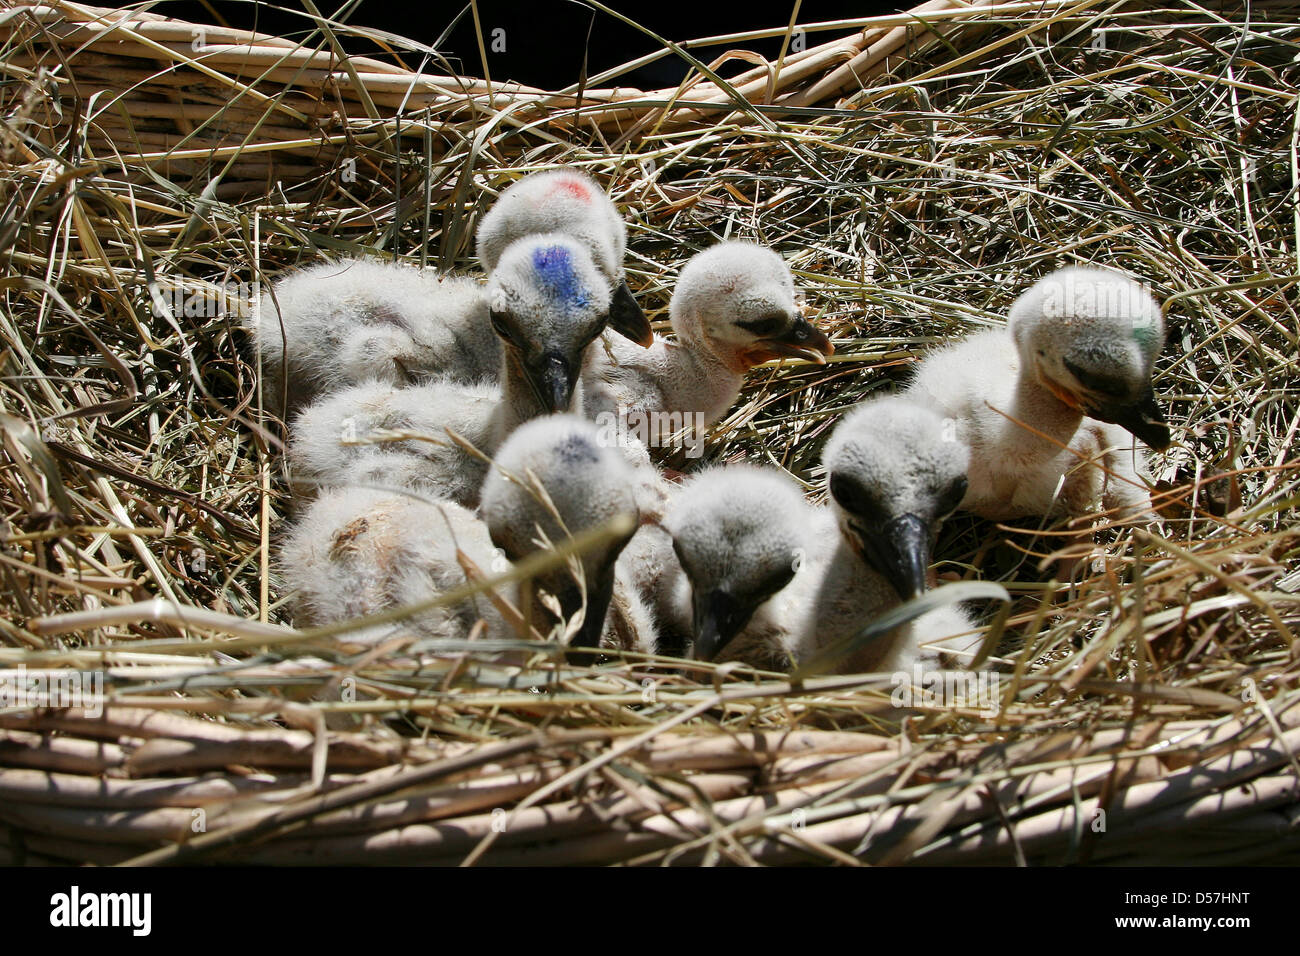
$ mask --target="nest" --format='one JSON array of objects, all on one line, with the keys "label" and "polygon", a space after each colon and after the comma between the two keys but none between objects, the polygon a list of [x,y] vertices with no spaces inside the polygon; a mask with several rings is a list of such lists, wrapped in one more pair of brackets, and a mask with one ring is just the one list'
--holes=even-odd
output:
[{"label": "nest", "polygon": [[[455,76],[425,46],[316,19],[288,40],[64,3],[0,8],[0,508],[0,862],[521,863],[1279,863],[1300,857],[1300,716],[1295,633],[1300,621],[1297,339],[1300,34],[1292,2],[1211,13],[1193,3],[935,3],[901,15],[662,45],[692,70],[677,88],[645,92],[615,85],[637,61],[560,92]],[[497,666],[445,641],[424,658],[348,648],[343,630],[294,629],[272,560],[289,508],[274,399],[262,393],[238,317],[264,281],[321,255],[387,254],[446,269],[467,268],[476,218],[521,173],[562,162],[586,168],[607,185],[630,222],[629,281],[652,317],[663,319],[674,274],[689,256],[722,237],[752,238],[781,250],[838,351],[830,364],[761,367],[708,441],[706,461],[759,460],[785,468],[818,495],[820,445],[843,409],[894,382],[934,343],[997,323],[1027,279],[1072,261],[1106,262],[1142,278],[1164,302],[1170,336],[1154,380],[1178,441],[1154,461],[1159,524],[950,522],[940,543],[941,577],[999,581],[1011,598],[983,608],[986,636],[978,660],[937,687],[882,674],[808,678],[634,655],[584,668],[539,651],[527,668]],[[758,35],[784,38],[776,63],[740,48]],[[375,45],[373,56],[342,55],[344,30]],[[721,41],[738,51],[705,63],[691,51]]]}]

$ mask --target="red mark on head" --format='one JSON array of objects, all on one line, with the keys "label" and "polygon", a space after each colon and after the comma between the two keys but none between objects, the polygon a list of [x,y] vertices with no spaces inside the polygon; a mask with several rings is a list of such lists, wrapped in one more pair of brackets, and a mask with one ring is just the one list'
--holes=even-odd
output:
[{"label": "red mark on head", "polygon": [[548,195],[563,195],[581,202],[589,202],[591,198],[590,191],[586,184],[579,180],[568,178],[558,178],[548,191]]}]

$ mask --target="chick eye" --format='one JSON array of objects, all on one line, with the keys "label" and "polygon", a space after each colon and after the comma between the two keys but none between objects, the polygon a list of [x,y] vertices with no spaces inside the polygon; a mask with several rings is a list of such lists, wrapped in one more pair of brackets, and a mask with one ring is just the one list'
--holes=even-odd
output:
[{"label": "chick eye", "polygon": [[861,488],[855,483],[839,474],[832,474],[830,484],[830,492],[835,501],[845,510],[860,515],[870,509],[871,505]]},{"label": "chick eye", "polygon": [[789,323],[789,317],[779,312],[750,321],[738,321],[734,324],[758,337],[769,337],[782,332]]},{"label": "chick eye", "polygon": [[968,480],[966,476],[960,476],[954,480],[942,494],[939,500],[939,507],[938,511],[941,516],[947,515],[956,510],[967,493],[968,487]]},{"label": "chick eye", "polygon": [[504,312],[493,310],[490,313],[490,319],[493,330],[499,337],[511,342],[515,341],[514,332]]},{"label": "chick eye", "polygon": [[762,588],[762,592],[764,599],[780,591],[788,585],[795,575],[795,569],[792,563],[777,570],[766,579]]},{"label": "chick eye", "polygon": [[1067,369],[1081,385],[1092,391],[1105,396],[1117,398],[1124,398],[1128,393],[1128,388],[1124,382],[1118,378],[1090,371],[1073,362],[1068,358],[1064,358],[1063,362]]}]

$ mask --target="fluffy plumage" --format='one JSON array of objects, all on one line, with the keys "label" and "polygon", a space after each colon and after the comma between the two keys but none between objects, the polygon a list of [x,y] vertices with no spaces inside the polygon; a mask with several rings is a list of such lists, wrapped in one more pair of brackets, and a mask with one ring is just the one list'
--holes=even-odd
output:
[{"label": "fluffy plumage", "polygon": [[[832,642],[856,633],[878,615],[901,603],[891,584],[864,562],[851,534],[842,528],[840,510],[809,506],[793,482],[774,470],[730,465],[706,472],[682,488],[664,521],[678,563],[656,582],[655,598],[662,603],[661,632],[680,626],[681,617],[689,617],[697,655],[703,659],[740,660],[769,669],[783,670],[807,661]],[[938,652],[921,646],[922,641],[939,642],[974,627],[960,610],[928,614],[842,662],[836,669],[842,673],[910,667],[913,662],[933,663]],[[838,473],[856,468],[856,461],[839,463]]]},{"label": "fluffy plumage", "polygon": [[[405,263],[363,258],[318,263],[280,279],[246,321],[267,374],[268,400],[277,403],[287,381],[288,414],[296,412],[318,396],[369,380],[402,386],[437,378],[469,384],[499,377],[502,347],[489,322],[489,294],[476,279],[422,270]],[[574,169],[553,169],[530,175],[507,189],[484,218],[478,234],[478,254],[486,272],[495,272],[510,244],[540,234],[561,234],[584,246],[603,279],[603,286],[591,288],[613,327],[648,345],[650,331],[623,278],[626,226],[614,206],[593,179]]]},{"label": "fluffy plumage", "polygon": [[[813,625],[803,624],[826,647],[855,634],[872,618],[897,606],[915,591],[900,587],[878,570],[869,531],[881,505],[910,515],[933,507],[940,515],[951,510],[961,488],[959,468],[962,457],[948,449],[935,449],[890,489],[883,489],[880,505],[860,495],[836,495],[837,488],[872,489],[879,479],[878,462],[863,448],[867,418],[850,416],[838,424],[822,453],[829,499],[822,527],[814,534],[831,553],[818,555],[815,562],[824,569],[806,602]],[[859,650],[839,668],[843,671],[904,670],[919,662],[928,667],[938,665],[940,652],[967,652],[977,641],[974,623],[964,608],[950,606],[927,613]],[[906,444],[911,428],[923,426],[924,419],[910,417],[900,408],[900,418],[893,421],[893,434]],[[872,410],[888,420],[886,406]]]},{"label": "fluffy plumage", "polygon": [[834,351],[825,335],[811,326],[796,307],[793,281],[788,267],[778,254],[750,242],[723,242],[694,256],[682,270],[669,308],[675,341],[656,335],[649,349],[639,349],[608,335],[589,354],[583,373],[586,414],[597,421],[627,419],[630,413],[666,412],[679,414],[634,429],[649,445],[665,444],[675,431],[694,425],[697,412],[706,426],[718,420],[736,400],[746,372],[755,365],[778,357],[800,357],[821,360]]},{"label": "fluffy plumage", "polygon": [[808,536],[809,508],[795,484],[774,470],[741,465],[711,469],[688,481],[674,497],[663,522],[679,565],[691,585],[691,616],[696,654],[704,659],[713,659],[718,651],[743,631],[758,608],[793,580],[813,544]]},{"label": "fluffy plumage", "polygon": [[[794,660],[802,662],[809,650],[830,646],[859,632],[872,619],[902,603],[896,588],[865,559],[857,536],[851,529],[847,516],[834,502],[819,518],[819,540],[826,550],[814,554],[812,566],[821,572],[808,580],[809,587],[804,593],[794,592],[788,597],[802,621],[793,631],[804,638],[793,650]],[[926,668],[938,666],[940,652],[965,652],[976,642],[974,622],[963,608],[950,606],[927,613],[858,650],[835,668],[838,673],[906,670],[919,661]]]},{"label": "fluffy plumage", "polygon": [[537,234],[561,234],[583,245],[608,284],[608,298],[604,301],[609,327],[643,347],[651,343],[650,327],[625,280],[626,225],[613,203],[593,179],[579,170],[562,167],[530,174],[504,190],[480,223],[477,234],[477,251],[481,266],[490,273],[496,270],[512,243]]},{"label": "fluffy plumage", "polygon": [[[528,236],[509,246],[486,285],[493,329],[503,342],[501,385],[467,385],[444,379],[404,388],[372,382],[341,391],[305,411],[294,424],[290,453],[296,486],[306,488],[355,483],[358,458],[366,457],[372,477],[385,486],[413,481],[442,497],[475,507],[488,464],[449,440],[444,429],[450,427],[489,457],[518,425],[534,417],[575,407],[579,371],[585,350],[605,327],[608,284],[582,245],[563,235]],[[379,428],[413,432],[432,440],[356,446]]]},{"label": "fluffy plumage", "polygon": [[533,173],[517,181],[503,191],[479,224],[476,237],[477,254],[485,273],[494,270],[507,246],[525,236],[541,233],[562,233],[582,242],[612,287],[622,281],[626,242],[626,226],[622,217],[597,182],[585,173],[573,168],[561,167]]},{"label": "fluffy plumage", "polygon": [[669,656],[684,657],[689,653],[694,641],[690,584],[683,571],[674,550],[672,537],[658,521],[642,523],[619,559],[620,578],[638,598],[654,621],[659,651]]},{"label": "fluffy plumage", "polygon": [[[293,423],[289,448],[290,472],[294,493],[307,498],[322,488],[341,485],[386,488],[410,487],[426,495],[472,506],[476,503],[487,466],[453,444],[445,429],[451,429],[479,449],[494,449],[495,427],[503,414],[500,387],[495,384],[466,385],[444,380],[403,388],[380,382],[369,382],[335,392],[305,409]],[[414,436],[404,440],[388,440],[399,433]]]},{"label": "fluffy plumage", "polygon": [[585,608],[585,614],[571,641],[577,646],[595,647],[606,628],[606,615],[615,591],[616,562],[636,528],[638,517],[632,470],[618,450],[601,445],[595,427],[574,415],[553,415],[531,421],[517,429],[501,447],[483,487],[481,509],[493,541],[512,560],[518,561],[539,549],[623,518],[629,522],[625,533],[587,550],[564,567],[539,577],[535,582],[557,598],[567,621]]},{"label": "fluffy plumage", "polygon": [[[653,621],[639,600],[616,582],[615,562],[635,527],[636,513],[631,470],[618,451],[599,445],[594,427],[574,415],[555,415],[529,421],[503,444],[483,490],[482,518],[453,503],[425,498],[414,492],[347,487],[328,489],[304,510],[283,548],[281,561],[287,583],[295,590],[300,623],[332,623],[422,602],[468,582],[461,556],[469,558],[485,575],[501,572],[501,557],[518,562],[542,549],[622,517],[630,523],[624,534],[584,553],[569,566],[539,577],[534,583],[556,597],[565,621],[556,621],[533,591],[532,626],[544,634],[566,624],[585,609],[585,618],[573,625],[572,642],[594,647],[604,633],[606,645],[654,649]],[[373,626],[353,635],[352,640],[368,644],[409,629],[425,637],[465,638],[481,620],[488,638],[519,637],[515,627],[490,598],[481,594],[453,606],[423,613],[406,624]],[[512,586],[503,592],[511,607],[520,608],[518,591]],[[616,592],[620,599],[616,614],[606,616]]]},{"label": "fluffy plumage", "polygon": [[1149,496],[1141,477],[1145,458],[1125,429],[1160,450],[1168,444],[1169,434],[1150,388],[1152,365],[1164,342],[1164,329],[1158,304],[1138,283],[1114,271],[1073,266],[1056,272],[1034,284],[1012,306],[1008,329],[981,333],[937,351],[922,361],[906,394],[915,401],[928,404],[951,421],[955,437],[970,448],[969,490],[961,507],[996,520],[1031,515],[1082,514],[1100,503],[1128,515],[1150,510]]},{"label": "fluffy plumage", "polygon": [[824,459],[838,466],[828,479],[829,491],[856,538],[865,562],[893,585],[900,596],[910,598],[925,590],[933,543],[941,521],[957,508],[967,492],[971,449],[956,437],[954,424],[931,407],[906,396],[885,396],[864,402],[840,420],[825,448]]},{"label": "fluffy plumage", "polygon": [[[467,510],[455,504],[417,497],[411,493],[343,487],[326,490],[294,522],[280,557],[285,581],[295,593],[296,622],[301,626],[330,624],[416,604],[465,584],[467,579],[456,552],[463,552],[487,574],[497,553],[484,524]],[[482,593],[453,606],[428,611],[404,622],[374,626],[350,633],[348,640],[371,645],[393,635],[412,632],[422,637],[466,639],[478,621],[484,621],[489,637],[502,638],[516,636],[492,601]],[[518,602],[513,587],[503,596],[513,604]]]},{"label": "fluffy plumage", "polygon": [[500,345],[489,326],[487,301],[480,283],[468,277],[443,275],[402,263],[363,258],[318,263],[277,280],[272,292],[263,293],[258,310],[245,320],[260,354],[266,378],[266,400],[277,405],[287,384],[288,410],[295,411],[321,395],[369,380],[400,386],[443,375],[467,382],[495,378],[500,366]]}]

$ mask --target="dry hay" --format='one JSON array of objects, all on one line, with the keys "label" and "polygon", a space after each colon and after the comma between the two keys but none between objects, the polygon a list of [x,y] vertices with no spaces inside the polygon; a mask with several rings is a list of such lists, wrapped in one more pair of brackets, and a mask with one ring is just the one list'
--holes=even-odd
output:
[{"label": "dry hay", "polygon": [[[680,89],[645,92],[615,86],[629,66],[590,79],[587,89],[546,92],[446,75],[432,50],[371,31],[375,57],[339,59],[341,25],[310,21],[293,41],[208,29],[196,50],[192,24],[65,3],[0,7],[0,364],[1,666],[32,676],[103,670],[106,714],[0,706],[0,861],[517,862],[1294,862],[1300,835],[1297,696],[1297,321],[1300,39],[1296,3],[1253,3],[1250,16],[1187,4],[935,3],[908,16],[808,27],[809,48],[776,62],[701,62]],[[1165,520],[1151,530],[951,521],[939,548],[945,577],[1000,581],[1013,600],[986,607],[986,663],[998,709],[927,700],[900,722],[889,675],[810,679],[636,658],[583,669],[540,654],[523,674],[439,645],[435,664],[350,652],[330,634],[293,630],[272,568],[273,543],[287,517],[278,423],[268,418],[231,299],[295,263],[368,249],[444,268],[469,268],[474,223],[498,191],[524,172],[564,161],[605,181],[631,223],[629,281],[658,320],[684,259],[723,236],[759,239],[784,253],[838,350],[831,364],[760,369],[710,441],[706,460],[766,460],[818,489],[820,444],[844,408],[897,380],[933,343],[997,322],[1027,279],[1071,261],[1105,261],[1143,278],[1165,303],[1170,335],[1155,381],[1175,428],[1175,449],[1153,460]],[[351,713],[356,732],[325,730]],[[341,684],[345,700],[310,702]]]}]

